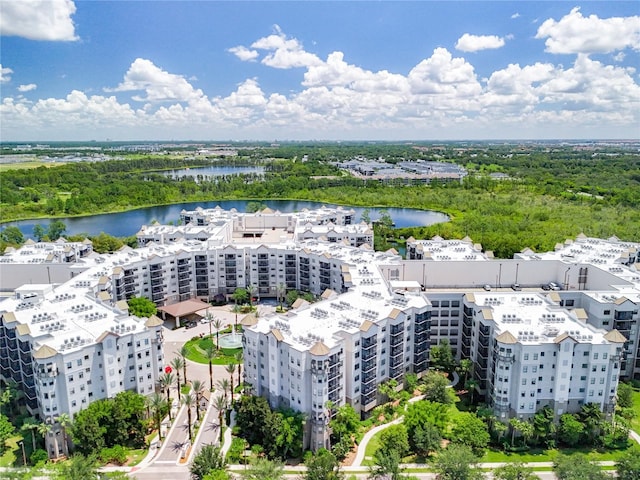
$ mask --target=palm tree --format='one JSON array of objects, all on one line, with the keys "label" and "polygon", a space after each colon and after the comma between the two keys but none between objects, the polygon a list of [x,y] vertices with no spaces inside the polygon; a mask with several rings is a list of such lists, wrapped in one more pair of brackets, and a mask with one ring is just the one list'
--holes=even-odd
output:
[{"label": "palm tree", "polygon": [[189,440],[192,440],[192,418],[191,409],[195,401],[193,395],[189,394],[184,395],[181,400],[182,404],[186,406],[187,408],[188,422],[188,426]]},{"label": "palm tree", "polygon": [[23,432],[29,431],[32,439],[32,447],[33,447],[32,451],[35,451],[36,449],[35,431],[38,429],[38,424],[37,420],[33,417],[29,417],[25,419],[23,424],[20,430]]},{"label": "palm tree", "polygon": [[469,359],[461,359],[456,369],[463,377],[462,384],[463,386],[466,385],[468,376],[473,370],[473,362]]},{"label": "palm tree", "polygon": [[69,451],[68,438],[67,432],[69,427],[72,425],[72,421],[70,415],[66,413],[62,413],[57,417],[57,421],[63,429],[64,451],[67,455]]},{"label": "palm tree", "polygon": [[180,401],[181,395],[181,390],[180,371],[184,366],[184,362],[182,358],[180,357],[175,357],[170,363],[170,365],[174,368],[176,372],[176,376],[178,393],[178,398]]},{"label": "palm tree", "polygon": [[223,392],[225,401],[227,401],[228,397],[228,392],[230,388],[230,384],[228,379],[224,378],[220,379],[217,383],[217,387]]},{"label": "palm tree", "polygon": [[209,329],[210,335],[208,336],[212,337],[212,323],[215,317],[208,311],[207,311],[205,315],[205,319],[206,318],[209,325]]},{"label": "palm tree", "polygon": [[[43,437],[44,445],[45,443],[45,448],[47,447],[46,442],[46,438],[47,434],[51,431],[52,427],[53,426],[49,423],[45,421],[36,425],[36,429],[39,434]],[[56,447],[55,451],[56,457],[58,452],[57,449],[57,444]]]},{"label": "palm tree", "polygon": [[210,389],[212,392],[214,388],[213,383],[213,375],[212,362],[213,360],[216,356],[216,351],[212,345],[211,346],[207,346],[204,353],[205,353],[205,357],[207,358],[209,367],[210,385]]},{"label": "palm tree", "polygon": [[238,304],[237,303],[232,307],[231,311],[235,314],[235,327],[237,331],[238,323],[238,312],[239,314],[242,310],[242,307]]},{"label": "palm tree", "polygon": [[216,330],[216,347],[218,350],[220,349],[219,344],[219,330],[223,327],[223,323],[221,319],[214,317],[213,322],[212,320],[213,325]]},{"label": "palm tree", "polygon": [[253,309],[253,294],[255,293],[256,289],[257,288],[253,285],[251,284],[246,287],[246,288],[249,298],[249,305],[251,309],[252,311]]},{"label": "palm tree", "polygon": [[171,410],[170,389],[175,381],[175,376],[171,373],[166,373],[160,376],[159,381],[160,387],[162,391],[166,392],[167,399],[167,403],[169,407],[169,420],[172,420],[171,414]]},{"label": "palm tree", "polygon": [[241,378],[242,371],[243,357],[243,352],[240,350],[234,354],[234,358],[237,364],[237,384],[239,387],[242,383]]},{"label": "palm tree", "polygon": [[191,387],[195,395],[196,406],[196,412],[197,420],[200,421],[200,400],[202,396],[204,387],[202,381],[195,379],[197,380],[193,380]]},{"label": "palm tree", "polygon": [[226,396],[218,396],[214,399],[213,404],[214,408],[218,411],[219,429],[220,433],[220,442],[222,445],[223,437],[223,416],[225,411],[227,407],[227,400]]},{"label": "palm tree", "polygon": [[183,379],[185,384],[188,383],[187,380],[187,359],[188,349],[185,343],[180,349],[177,353],[181,357],[183,364]]},{"label": "palm tree", "polygon": [[232,363],[228,363],[225,367],[226,372],[229,373],[230,377],[230,394],[231,402],[233,402],[234,386],[234,381],[233,376],[235,372],[236,368],[236,364]]},{"label": "palm tree", "polygon": [[161,414],[163,410],[166,406],[167,402],[162,395],[155,392],[150,398],[149,403],[153,412],[153,416],[155,421],[156,427],[158,430],[159,439],[162,440],[161,425]]}]

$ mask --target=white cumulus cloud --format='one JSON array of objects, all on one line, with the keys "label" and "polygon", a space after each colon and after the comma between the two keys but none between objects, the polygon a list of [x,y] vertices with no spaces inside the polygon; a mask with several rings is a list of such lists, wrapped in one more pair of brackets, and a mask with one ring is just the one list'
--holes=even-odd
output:
[{"label": "white cumulus cloud", "polygon": [[495,49],[503,47],[506,44],[504,39],[494,35],[474,35],[466,33],[457,40],[455,47],[458,50],[466,52],[474,52],[489,49]]},{"label": "white cumulus cloud", "polygon": [[620,17],[613,17],[606,19],[601,19],[594,14],[584,18],[577,6],[558,21],[549,18],[539,26],[535,39],[545,39],[546,51],[554,54],[601,53],[607,53],[628,48],[640,51],[640,16]]},{"label": "white cumulus cloud", "polygon": [[0,35],[17,36],[33,40],[58,41],[73,41],[78,40],[72,18],[76,11],[76,6],[72,0],[1,0],[2,13],[0,17]]},{"label": "white cumulus cloud", "polygon": [[274,25],[275,33],[257,40],[250,46],[254,49],[265,50],[269,52],[262,60],[262,64],[275,68],[285,69],[301,67],[306,67],[320,64],[321,60],[315,55],[306,51],[298,40],[293,38],[288,38],[281,30],[279,26]]},{"label": "white cumulus cloud", "polygon": [[21,85],[18,87],[18,91],[21,92],[28,92],[36,89],[37,87],[37,85],[32,83],[31,84]]},{"label": "white cumulus cloud", "polygon": [[6,83],[10,81],[11,79],[11,75],[13,72],[12,68],[4,67],[0,63],[0,83]]},{"label": "white cumulus cloud", "polygon": [[190,101],[199,97],[203,96],[203,92],[193,87],[183,76],[169,73],[158,67],[149,60],[140,58],[137,58],[131,65],[124,77],[124,81],[114,89],[104,89],[108,92],[139,91],[145,91],[145,96],[136,95],[132,98],[137,101],[153,102],[174,101]]},{"label": "white cumulus cloud", "polygon": [[[222,95],[210,98],[183,76],[161,68],[148,59],[137,58],[132,62],[119,86],[104,91],[118,92],[118,96],[89,95],[75,89],[61,98],[49,98],[33,101],[22,95],[4,96],[0,108],[0,120],[7,138],[23,138],[27,131],[31,138],[77,138],[79,134],[94,137],[108,134],[122,138],[279,138],[392,139],[453,137],[466,138],[629,136],[640,121],[640,88],[634,68],[595,61],[580,53],[572,65],[566,66],[549,63],[513,64],[489,74],[487,79],[479,79],[473,64],[462,56],[456,57],[445,48],[438,48],[407,71],[370,70],[348,62],[343,52],[333,51],[325,60],[303,49],[300,42],[277,29],[275,34],[256,40],[250,48],[272,55],[266,65],[276,69],[298,67],[305,71],[297,88],[265,93],[257,78],[247,78]],[[0,67],[3,81],[8,81],[12,70]],[[144,103],[132,107],[130,101]]]},{"label": "white cumulus cloud", "polygon": [[247,48],[243,46],[238,46],[227,49],[227,51],[234,54],[238,58],[243,61],[255,61],[259,55],[259,54],[256,50],[252,50]]}]

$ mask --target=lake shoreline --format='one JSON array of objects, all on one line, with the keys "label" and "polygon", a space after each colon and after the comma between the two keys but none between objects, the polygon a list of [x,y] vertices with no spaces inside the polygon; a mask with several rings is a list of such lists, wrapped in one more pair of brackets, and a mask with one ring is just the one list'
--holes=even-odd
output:
[{"label": "lake shoreline", "polygon": [[[244,203],[255,202],[262,203],[272,208],[286,212],[299,211],[303,208],[320,208],[324,206],[351,208],[359,210],[368,209],[376,210],[389,209],[414,212],[420,216],[431,215],[440,220],[426,224],[418,221],[410,225],[406,224],[396,227],[419,226],[430,225],[436,223],[445,223],[451,221],[452,216],[448,213],[434,210],[390,205],[366,205],[346,204],[324,201],[318,201],[296,198],[218,198],[214,199],[203,199],[145,205],[100,212],[86,213],[75,215],[55,215],[7,220],[0,221],[0,229],[10,226],[17,226],[27,237],[32,233],[19,226],[43,223],[47,224],[56,220],[62,220],[68,228],[67,234],[72,235],[83,233],[91,236],[99,233],[86,232],[82,231],[75,232],[72,226],[70,229],[69,221],[78,220],[80,224],[83,219],[90,219],[96,217],[111,215],[121,215],[132,214],[129,216],[141,216],[154,209],[170,211],[171,207],[184,206],[181,210],[188,206],[187,210],[194,209],[198,206],[205,208],[214,208],[218,205],[225,210],[236,207],[225,207],[224,203]],[[294,203],[311,204],[315,206],[303,206],[302,208],[290,210],[273,207],[273,203],[286,203],[288,202]],[[173,220],[163,221],[159,219],[153,218],[161,223],[176,222],[180,216],[175,214]],[[109,232],[107,228],[102,231],[113,236],[126,237],[131,235],[117,235]],[[151,220],[136,224],[138,230],[142,225],[149,224]]]}]

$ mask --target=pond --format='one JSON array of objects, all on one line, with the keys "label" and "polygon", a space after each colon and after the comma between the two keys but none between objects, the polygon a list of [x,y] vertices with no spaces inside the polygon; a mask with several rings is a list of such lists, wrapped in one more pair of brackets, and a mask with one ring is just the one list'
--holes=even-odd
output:
[{"label": "pond", "polygon": [[[78,217],[58,218],[67,226],[66,235],[85,234],[93,236],[103,232],[116,237],[123,237],[135,235],[142,225],[148,225],[155,221],[166,224],[178,221],[182,210],[194,210],[198,207],[211,208],[218,206],[226,210],[234,208],[240,212],[245,212],[247,204],[257,200],[224,200],[208,202],[197,202],[148,207],[124,212]],[[371,221],[374,221],[380,217],[380,211],[384,209],[388,212],[397,228],[416,226],[425,226],[449,221],[449,217],[443,213],[434,211],[405,208],[390,208],[369,208]],[[275,200],[267,199],[259,201],[273,210],[278,210],[284,213],[300,211],[304,209],[317,209],[324,205],[331,206],[335,205],[317,202],[292,200]],[[17,226],[26,237],[32,237],[33,229],[36,224],[41,224],[46,230],[53,219],[15,221],[3,224],[2,228],[9,226]],[[356,213],[356,221],[360,222],[362,213],[368,207],[356,207],[342,206],[346,209],[353,208]]]}]

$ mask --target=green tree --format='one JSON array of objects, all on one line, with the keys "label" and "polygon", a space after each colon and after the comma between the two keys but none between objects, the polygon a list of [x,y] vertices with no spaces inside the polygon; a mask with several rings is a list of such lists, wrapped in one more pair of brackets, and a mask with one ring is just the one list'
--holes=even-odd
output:
[{"label": "green tree", "polygon": [[246,471],[241,474],[242,478],[249,480],[282,480],[284,476],[283,464],[279,462],[266,459],[267,458],[258,458],[252,463]]},{"label": "green tree", "polygon": [[167,402],[162,395],[156,392],[152,394],[150,401],[150,405],[155,423],[156,428],[158,431],[159,439],[162,440],[162,433],[161,428],[162,416],[168,406]]},{"label": "green tree", "polygon": [[539,477],[530,470],[525,467],[522,463],[517,462],[515,463],[510,463],[503,466],[499,467],[493,471],[493,478],[496,480],[538,480]]},{"label": "green tree", "polygon": [[142,297],[133,297],[129,299],[128,298],[127,302],[129,309],[129,313],[132,315],[143,318],[148,318],[156,314],[157,310],[156,305],[150,300],[146,298]]},{"label": "green tree", "polygon": [[401,424],[396,424],[390,426],[382,431],[380,435],[380,444],[379,449],[387,451],[395,450],[400,458],[404,457],[409,451],[409,445],[407,429]]},{"label": "green tree", "polygon": [[449,404],[453,403],[452,395],[449,391],[449,381],[441,374],[430,370],[423,378],[423,382],[420,388],[424,396],[424,399],[433,402],[445,404]]},{"label": "green tree", "polygon": [[235,303],[241,305],[247,303],[248,303],[249,295],[246,288],[236,288],[233,294],[232,293],[232,297]]},{"label": "green tree", "polygon": [[231,401],[232,403],[234,400],[234,374],[236,370],[236,364],[234,363],[228,363],[225,367],[225,371],[229,374],[230,378],[230,390],[229,388]]},{"label": "green tree", "polygon": [[33,228],[33,235],[36,241],[39,242],[43,241],[46,235],[46,232],[44,228],[41,224],[35,224]]},{"label": "green tree", "polygon": [[426,400],[421,400],[409,404],[406,410],[403,423],[407,429],[410,440],[415,434],[415,430],[419,428],[424,429],[427,425],[431,425],[438,429],[441,433],[447,426],[449,418],[449,407],[446,405]]},{"label": "green tree", "polygon": [[269,416],[271,412],[268,402],[265,398],[257,396],[242,396],[237,404],[236,424],[240,431],[240,436],[249,442],[251,445],[263,443],[263,432]]},{"label": "green tree", "polygon": [[456,418],[456,422],[451,431],[451,440],[455,443],[463,444],[471,448],[475,454],[481,454],[482,450],[488,445],[490,439],[490,435],[488,431],[488,426],[474,413],[464,412],[460,412]]},{"label": "green tree", "polygon": [[397,391],[398,383],[395,379],[390,379],[378,385],[378,392],[383,396],[387,398],[388,402],[394,402],[400,398],[400,392]]},{"label": "green tree", "polygon": [[427,424],[423,426],[419,426],[413,431],[413,435],[409,440],[415,452],[422,456],[426,457],[432,452],[439,450],[442,440],[441,433],[439,429],[433,425]]},{"label": "green tree", "polygon": [[194,396],[190,393],[182,396],[181,403],[185,406],[187,410],[188,422],[188,432],[189,440],[192,440],[192,424],[193,426],[192,417],[192,409],[194,405],[195,401]]},{"label": "green tree", "polygon": [[588,443],[593,444],[602,441],[601,436],[603,431],[604,417],[599,404],[593,403],[584,404],[578,414],[578,419],[584,426],[584,434]]},{"label": "green tree", "polygon": [[4,453],[6,446],[6,441],[10,438],[15,434],[15,427],[11,423],[6,415],[0,413],[0,454]]},{"label": "green tree", "polygon": [[0,239],[12,245],[18,246],[24,244],[24,236],[19,228],[15,226],[8,226],[0,232]]},{"label": "green tree", "polygon": [[434,470],[438,475],[438,480],[482,480],[484,477],[481,471],[476,468],[477,464],[477,458],[469,446],[458,444],[451,444],[445,449],[441,450],[434,460]]},{"label": "green tree", "polygon": [[[32,417],[27,417],[24,422],[20,429],[23,434],[29,432],[32,442],[32,451],[36,451],[36,440],[35,433],[38,426],[38,422],[36,418]],[[2,443],[0,446],[4,445]]]},{"label": "green tree", "polygon": [[536,412],[532,420],[534,430],[533,435],[536,440],[536,444],[540,444],[544,442],[547,446],[551,448],[555,446],[556,424],[554,420],[555,414],[553,410],[548,406],[546,406]]},{"label": "green tree", "polygon": [[216,351],[213,345],[208,345],[206,348],[204,353],[207,360],[209,369],[210,385],[210,391],[214,391],[213,374],[213,361],[216,357]]},{"label": "green tree", "polygon": [[583,454],[578,453],[569,456],[560,454],[556,458],[554,462],[553,470],[559,480],[605,480],[610,478],[606,473],[602,471],[598,465],[589,461],[587,457]]},{"label": "green tree", "polygon": [[49,225],[47,234],[50,240],[50,241],[54,241],[61,237],[66,231],[66,225],[60,220],[53,220]]},{"label": "green tree", "polygon": [[558,437],[560,441],[570,446],[574,446],[578,444],[585,430],[585,426],[572,414],[564,414],[560,416],[560,424],[558,430]]},{"label": "green tree", "polygon": [[170,390],[175,381],[175,377],[173,373],[169,373],[165,372],[165,373],[161,374],[158,380],[159,386],[161,390],[166,393],[166,399],[168,408],[169,420],[172,421],[171,414],[171,405]]},{"label": "green tree", "polygon": [[621,408],[633,408],[633,398],[634,392],[633,388],[630,384],[621,382],[618,384],[617,397],[617,405]]},{"label": "green tree", "polygon": [[220,328],[221,330],[223,326],[223,322],[220,318],[214,317],[211,323],[213,326],[216,332],[216,347],[218,351],[220,349],[219,338],[219,334]]},{"label": "green tree", "polygon": [[305,461],[305,465],[307,468],[304,476],[305,480],[342,480],[344,476],[339,469],[340,465],[337,459],[333,453],[325,449],[322,448],[312,454],[308,455]]},{"label": "green tree", "polygon": [[69,429],[72,425],[72,419],[68,413],[61,413],[56,419],[62,428],[64,447],[63,452],[68,453],[69,449],[68,433]]},{"label": "green tree", "polygon": [[219,447],[209,444],[202,446],[199,452],[195,455],[189,468],[191,477],[191,480],[204,480],[205,476],[216,470],[223,471],[226,469],[226,462]]},{"label": "green tree", "polygon": [[222,396],[216,396],[213,400],[213,407],[217,410],[218,414],[219,441],[222,443],[223,439],[224,415],[228,406],[226,397]]},{"label": "green tree", "polygon": [[455,369],[456,364],[452,349],[448,340],[446,339],[442,339],[439,344],[431,347],[430,352],[430,366],[436,370],[452,373]]},{"label": "green tree", "polygon": [[393,449],[388,451],[380,448],[374,453],[373,460],[374,464],[370,468],[370,474],[368,478],[382,480],[399,480],[402,476],[402,469],[400,466],[401,458],[397,450]]},{"label": "green tree", "polygon": [[179,356],[173,358],[170,362],[170,366],[174,369],[176,378],[176,382],[178,398],[180,401],[181,397],[181,381],[180,372],[184,367],[184,360]]},{"label": "green tree", "polygon": [[471,374],[473,370],[473,362],[469,359],[461,359],[456,369],[458,373],[462,376],[462,385],[466,385],[469,374]]},{"label": "green tree", "polygon": [[196,416],[197,420],[200,421],[200,402],[203,394],[204,388],[203,384],[201,380],[195,379],[197,380],[193,380],[191,388],[195,396],[195,400]]},{"label": "green tree", "polygon": [[120,239],[107,234],[102,231],[99,235],[91,237],[92,247],[95,252],[100,253],[111,253],[115,252],[121,248],[125,243]]},{"label": "green tree", "polygon": [[97,462],[95,456],[86,456],[79,454],[74,454],[69,461],[63,463],[57,476],[58,480],[98,480],[99,478],[97,467]]},{"label": "green tree", "polygon": [[[331,443],[334,453],[340,460],[344,458],[353,444],[353,437],[357,431],[360,424],[359,416],[351,405],[346,404],[339,407],[335,413],[335,417],[330,420],[329,424],[331,431]],[[326,414],[330,416],[331,413]]]},{"label": "green tree", "polygon": [[189,352],[189,350],[185,343],[180,348],[178,352],[177,352],[181,359],[182,359],[182,363],[183,375],[184,384],[188,384],[187,375],[187,356]]},{"label": "green tree", "polygon": [[616,463],[617,476],[618,480],[636,480],[640,478],[640,447],[634,447],[625,452]]}]

